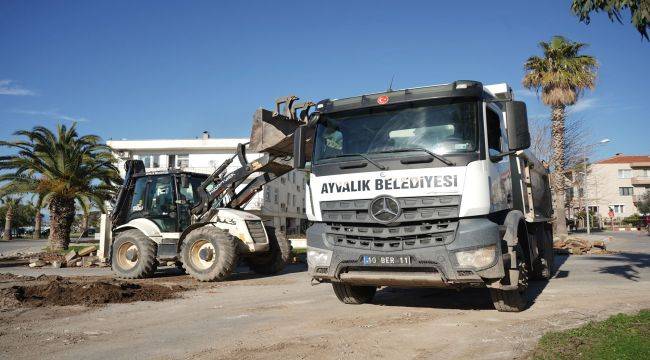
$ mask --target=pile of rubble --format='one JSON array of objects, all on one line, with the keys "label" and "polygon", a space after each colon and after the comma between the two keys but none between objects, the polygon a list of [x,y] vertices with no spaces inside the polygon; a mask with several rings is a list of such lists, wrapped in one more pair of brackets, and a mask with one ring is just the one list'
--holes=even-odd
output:
[{"label": "pile of rubble", "polygon": [[93,245],[77,250],[70,250],[65,256],[51,253],[43,253],[38,256],[30,258],[29,267],[36,268],[50,266],[54,268],[69,267],[82,267],[107,266],[96,255],[97,247]]},{"label": "pile of rubble", "polygon": [[573,255],[592,254],[604,254],[609,253],[606,249],[605,241],[600,240],[591,242],[591,241],[576,237],[563,236],[559,238],[554,238],[553,247],[556,254],[569,254]]}]

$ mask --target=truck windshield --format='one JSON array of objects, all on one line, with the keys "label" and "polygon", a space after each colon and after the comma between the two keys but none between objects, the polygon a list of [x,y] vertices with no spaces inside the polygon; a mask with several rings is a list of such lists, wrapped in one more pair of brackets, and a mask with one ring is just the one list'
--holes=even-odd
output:
[{"label": "truck windshield", "polygon": [[449,104],[413,106],[399,108],[386,111],[369,110],[365,113],[349,115],[328,114],[317,127],[313,158],[315,163],[321,160],[355,154],[385,153],[394,150],[413,148],[422,148],[436,154],[449,154],[473,152],[477,150],[477,107],[475,101]]}]

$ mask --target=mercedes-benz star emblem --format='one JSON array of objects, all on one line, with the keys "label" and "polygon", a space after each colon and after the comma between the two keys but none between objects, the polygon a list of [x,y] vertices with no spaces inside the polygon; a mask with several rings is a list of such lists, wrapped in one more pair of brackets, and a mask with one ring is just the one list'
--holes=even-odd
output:
[{"label": "mercedes-benz star emblem", "polygon": [[401,209],[399,203],[395,198],[388,196],[381,196],[374,199],[370,204],[370,213],[372,217],[378,221],[387,223],[395,220],[399,217],[401,213]]}]

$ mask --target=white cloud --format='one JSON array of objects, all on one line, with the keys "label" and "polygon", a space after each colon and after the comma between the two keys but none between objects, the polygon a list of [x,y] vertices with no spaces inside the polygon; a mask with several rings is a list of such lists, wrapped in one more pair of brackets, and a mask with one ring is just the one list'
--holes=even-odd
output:
[{"label": "white cloud", "polygon": [[597,99],[595,98],[582,98],[572,106],[569,107],[567,112],[570,114],[580,113],[593,108],[597,106]]},{"label": "white cloud", "polygon": [[8,79],[0,79],[0,95],[21,96],[33,96],[37,94],[34,91],[24,88],[16,83],[15,81]]},{"label": "white cloud", "polygon": [[11,112],[18,114],[34,116],[44,117],[48,120],[58,120],[74,122],[85,122],[89,121],[87,118],[79,116],[73,116],[60,113],[58,109],[46,111],[26,110],[14,110]]},{"label": "white cloud", "polygon": [[520,88],[522,89],[517,89],[513,90],[515,97],[528,98],[534,98],[538,97],[538,95],[535,91],[524,88]]}]

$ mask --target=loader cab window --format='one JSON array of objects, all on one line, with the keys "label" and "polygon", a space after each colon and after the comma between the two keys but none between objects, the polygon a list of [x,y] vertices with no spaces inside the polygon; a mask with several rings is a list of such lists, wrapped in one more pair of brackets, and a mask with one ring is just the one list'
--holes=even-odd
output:
[{"label": "loader cab window", "polygon": [[488,140],[488,150],[489,156],[495,156],[502,152],[502,138],[501,123],[499,115],[493,110],[488,107],[486,110],[486,123],[487,127],[486,131]]},{"label": "loader cab window", "polygon": [[144,210],[144,197],[146,188],[147,180],[146,176],[141,178],[137,179],[135,183],[134,190],[129,209],[129,212],[127,218],[127,222],[135,218],[141,217]]},{"label": "loader cab window", "polygon": [[179,180],[179,200],[186,200],[188,204],[192,205],[197,203],[200,201],[199,196],[198,189],[202,183],[206,178],[193,175],[188,175],[188,179],[189,185],[186,189],[181,186]]},{"label": "loader cab window", "polygon": [[175,231],[177,222],[175,214],[175,206],[173,192],[173,184],[172,177],[168,175],[152,177],[148,187],[145,202],[145,208],[148,213],[147,218],[155,222],[163,232],[171,232]]}]

